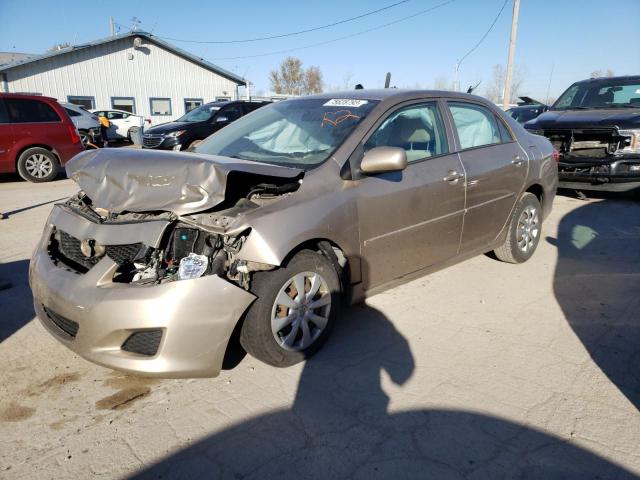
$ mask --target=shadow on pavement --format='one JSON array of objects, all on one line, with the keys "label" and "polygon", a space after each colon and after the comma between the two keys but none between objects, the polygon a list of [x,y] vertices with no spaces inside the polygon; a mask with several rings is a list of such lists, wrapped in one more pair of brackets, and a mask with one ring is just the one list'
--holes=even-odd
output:
[{"label": "shadow on pavement", "polygon": [[0,290],[0,343],[25,325],[35,317],[33,306],[33,299],[30,288],[28,284],[28,272],[29,260],[20,260],[20,261],[5,263],[0,263],[0,283],[9,287]]},{"label": "shadow on pavement", "polygon": [[558,247],[559,256],[554,277],[554,292],[567,320],[599,368],[636,407],[640,408],[640,203],[601,194],[602,200],[589,202],[566,215],[561,221],[557,240],[547,239]]},{"label": "shadow on pavement", "polygon": [[[502,419],[469,412],[438,409],[413,410],[397,413],[388,413],[389,398],[381,387],[380,378],[382,370],[396,385],[405,385],[416,367],[408,343],[381,312],[364,305],[347,310],[324,349],[305,364],[293,407],[259,416],[214,434],[166,458],[132,477],[136,479],[195,479],[199,478],[264,479],[276,478],[361,479],[427,478],[440,479],[476,478],[612,479],[635,478],[631,473],[593,454],[554,437]],[[421,402],[428,400],[427,395],[418,391],[405,391]]]}]

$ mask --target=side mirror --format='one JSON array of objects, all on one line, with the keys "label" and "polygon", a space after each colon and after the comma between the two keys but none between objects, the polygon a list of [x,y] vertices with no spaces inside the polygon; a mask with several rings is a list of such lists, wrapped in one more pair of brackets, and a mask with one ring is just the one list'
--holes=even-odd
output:
[{"label": "side mirror", "polygon": [[404,149],[397,147],[388,147],[383,146],[376,147],[366,152],[360,166],[362,172],[371,174],[378,173],[400,171],[404,170],[407,165],[407,157]]},{"label": "side mirror", "polygon": [[224,116],[219,116],[218,118],[217,116],[214,123],[226,123],[229,121],[228,117]]}]

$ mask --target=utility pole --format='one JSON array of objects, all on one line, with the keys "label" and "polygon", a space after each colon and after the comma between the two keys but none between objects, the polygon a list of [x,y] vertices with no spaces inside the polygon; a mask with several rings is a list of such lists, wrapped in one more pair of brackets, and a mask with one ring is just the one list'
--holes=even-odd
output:
[{"label": "utility pole", "polygon": [[511,96],[512,84],[513,62],[515,52],[516,42],[519,7],[520,0],[514,0],[513,14],[509,47],[507,67],[506,75],[503,98],[503,109],[507,109],[509,105]]},{"label": "utility pole", "polygon": [[110,17],[109,22],[110,31],[110,35],[111,37],[115,36],[115,26],[113,18],[114,17]]}]

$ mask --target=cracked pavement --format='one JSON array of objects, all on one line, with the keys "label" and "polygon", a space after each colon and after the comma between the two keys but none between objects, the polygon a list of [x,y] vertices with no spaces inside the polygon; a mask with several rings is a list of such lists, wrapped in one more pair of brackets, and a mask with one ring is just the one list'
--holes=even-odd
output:
[{"label": "cracked pavement", "polygon": [[347,310],[323,350],[307,363],[286,369],[275,369],[248,357],[215,379],[161,380],[134,377],[90,364],[57,343],[34,319],[27,279],[28,260],[53,202],[77,190],[69,179],[36,186],[5,177],[0,183],[0,211],[9,217],[0,221],[0,282],[12,283],[0,296],[0,479],[152,478],[440,478],[637,478],[640,468],[640,203],[613,196],[585,201],[559,196],[543,229],[543,238],[534,257],[524,265],[507,265],[484,255],[387,291]]}]

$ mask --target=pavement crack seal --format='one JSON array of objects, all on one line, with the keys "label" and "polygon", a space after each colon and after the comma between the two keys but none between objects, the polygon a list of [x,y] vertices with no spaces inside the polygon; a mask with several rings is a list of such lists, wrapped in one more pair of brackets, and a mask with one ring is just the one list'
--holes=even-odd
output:
[{"label": "pavement crack seal", "polygon": [[141,385],[139,386],[134,386],[123,389],[96,402],[96,408],[101,409],[108,409],[115,410],[125,408],[129,406],[135,401],[146,396],[150,393],[150,388],[147,386]]}]

